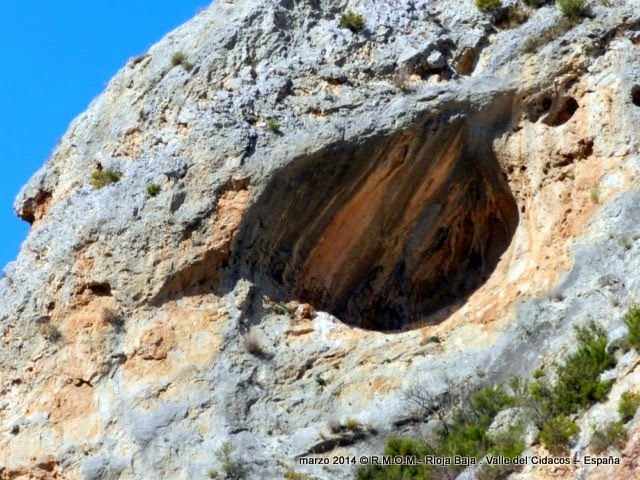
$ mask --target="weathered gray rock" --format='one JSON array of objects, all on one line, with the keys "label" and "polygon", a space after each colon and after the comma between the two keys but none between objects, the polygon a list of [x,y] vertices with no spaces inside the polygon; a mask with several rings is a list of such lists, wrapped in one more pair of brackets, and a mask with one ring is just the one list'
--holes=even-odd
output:
[{"label": "weathered gray rock", "polygon": [[[2,475],[50,475],[43,478],[204,478],[210,468],[221,471],[220,449],[230,441],[235,459],[246,465],[248,478],[277,479],[291,469],[325,479],[352,478],[353,466],[300,466],[297,458],[316,450],[325,455],[381,453],[387,435],[415,433],[404,392],[417,383],[439,398],[450,385],[485,386],[549,363],[573,345],[572,326],[595,318],[618,338],[623,335],[622,314],[638,300],[640,223],[637,188],[640,108],[633,92],[640,83],[636,31],[640,17],[637,2],[590,5],[594,16],[569,25],[552,5],[527,10],[528,21],[508,29],[467,1],[380,0],[342,1],[237,0],[216,2],[142,55],[129,61],[85,112],[74,121],[52,156],[16,198],[15,212],[33,225],[17,260],[6,267],[0,283],[2,426]],[[640,384],[633,352],[607,375],[614,381],[610,409],[623,390]],[[98,168],[120,171],[122,180],[95,191],[88,181]],[[338,27],[345,10],[362,13],[366,26],[360,33]],[[592,419],[603,422],[602,404],[584,414],[583,432]],[[192,69],[171,65],[175,52],[183,52]],[[597,479],[598,471],[577,465],[572,474]],[[637,423],[630,426],[630,452],[639,437]],[[319,312],[302,316],[299,303],[310,303]],[[146,192],[150,183],[161,186],[157,196]],[[544,474],[528,466],[528,479]],[[576,451],[587,451],[586,433]],[[616,470],[610,478],[629,478]]]}]

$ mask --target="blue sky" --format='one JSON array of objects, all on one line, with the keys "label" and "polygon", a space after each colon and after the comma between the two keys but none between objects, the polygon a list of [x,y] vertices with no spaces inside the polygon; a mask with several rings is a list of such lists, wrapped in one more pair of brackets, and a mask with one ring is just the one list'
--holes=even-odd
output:
[{"label": "blue sky", "polygon": [[28,230],[28,225],[16,217],[12,209],[13,200],[20,189],[34,172],[43,164],[70,123],[102,91],[109,80],[132,56],[142,53],[169,31],[195,15],[198,9],[209,4],[209,0],[154,0],[116,0],[109,2],[90,0],[59,2],[39,0],[8,0],[2,4],[2,26],[0,30],[0,166],[0,268],[15,258]]}]

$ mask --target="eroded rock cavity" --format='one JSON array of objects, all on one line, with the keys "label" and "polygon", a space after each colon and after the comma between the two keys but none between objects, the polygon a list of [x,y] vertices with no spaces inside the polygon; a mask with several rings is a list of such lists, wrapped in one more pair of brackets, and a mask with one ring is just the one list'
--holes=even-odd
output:
[{"label": "eroded rock cavity", "polygon": [[306,301],[352,324],[373,329],[395,329],[418,317],[432,313],[463,298],[485,281],[508,246],[518,222],[517,206],[493,153],[486,132],[472,126],[470,121],[464,120],[429,122],[419,127],[384,138],[376,138],[359,145],[340,145],[294,162],[279,172],[247,215],[244,229],[238,241],[246,255],[240,261],[241,269],[268,289],[284,298]]}]

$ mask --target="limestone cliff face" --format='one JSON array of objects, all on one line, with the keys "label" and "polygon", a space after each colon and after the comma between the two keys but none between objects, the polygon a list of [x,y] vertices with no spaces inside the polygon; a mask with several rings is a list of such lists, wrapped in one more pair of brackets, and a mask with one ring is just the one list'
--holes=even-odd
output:
[{"label": "limestone cliff face", "polygon": [[[22,190],[14,206],[18,215],[33,225],[17,260],[7,266],[0,282],[1,367],[0,478],[120,479],[203,478],[221,463],[214,453],[228,440],[247,467],[247,478],[276,479],[291,469],[324,479],[352,478],[352,466],[298,466],[296,458],[311,454],[371,454],[381,452],[386,436],[415,430],[403,393],[417,385],[438,397],[452,382],[479,385],[530,372],[572,346],[572,325],[598,318],[614,338],[623,334],[621,316],[640,297],[639,123],[640,119],[640,3],[633,1],[590,4],[590,15],[575,23],[565,21],[552,3],[535,10],[521,6],[529,19],[517,25],[480,11],[468,0],[220,0],[124,66],[84,114],[76,119],[49,160]],[[618,398],[625,389],[640,389],[639,356],[632,350],[609,375],[616,380],[608,400],[587,411],[575,454],[585,453],[593,425],[613,419]],[[512,478],[630,478],[638,465],[639,427],[636,418],[618,468],[575,466],[563,470],[528,467]],[[99,168],[121,171],[121,180],[96,191],[89,185],[92,172]],[[344,11],[363,13],[366,25],[360,33],[338,26]],[[354,433],[331,427],[353,418],[365,426]],[[150,184],[161,185],[158,196],[146,193]]]}]

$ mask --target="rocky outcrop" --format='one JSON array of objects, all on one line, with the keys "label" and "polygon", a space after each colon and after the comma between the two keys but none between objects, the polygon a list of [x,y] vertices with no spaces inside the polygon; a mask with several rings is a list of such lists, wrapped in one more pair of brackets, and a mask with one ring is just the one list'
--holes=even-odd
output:
[{"label": "rocky outcrop", "polygon": [[[438,398],[454,383],[477,386],[528,373],[573,347],[572,325],[595,318],[612,334],[621,332],[621,315],[638,300],[638,134],[638,8],[634,2],[589,5],[591,14],[574,23],[564,20],[554,5],[519,8],[524,17],[502,16],[517,7],[509,2],[498,16],[480,11],[469,1],[220,0],[140,56],[130,60],[70,128],[49,160],[20,193],[14,210],[33,226],[17,260],[6,267],[0,283],[2,478],[206,478],[208,470],[224,468],[218,453],[228,441],[248,478],[281,478],[290,469],[321,478],[352,478],[352,465],[300,466],[303,456],[380,453],[388,435],[413,433],[421,427],[406,405],[406,392],[417,385]],[[561,471],[529,466],[513,478],[627,478],[636,468],[637,421],[633,421],[620,467],[571,466]],[[637,353],[633,352],[610,374],[615,382],[609,400],[581,416],[582,430],[573,454],[586,453],[592,425],[604,422],[624,389],[638,389]],[[120,180],[96,191],[89,182],[93,171],[120,171]],[[348,10],[364,15],[364,30],[340,28],[340,15]]]}]

